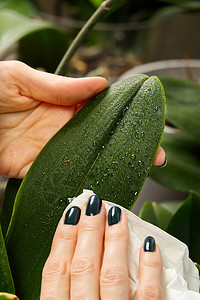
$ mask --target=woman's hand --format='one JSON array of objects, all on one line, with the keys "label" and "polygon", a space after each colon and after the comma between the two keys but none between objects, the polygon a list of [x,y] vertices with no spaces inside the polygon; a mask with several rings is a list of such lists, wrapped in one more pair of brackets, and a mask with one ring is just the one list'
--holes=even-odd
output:
[{"label": "woman's hand", "polygon": [[[130,299],[129,281],[128,274],[128,246],[129,238],[127,218],[125,214],[117,207],[111,207],[107,217],[104,204],[98,196],[93,195],[89,199],[87,205],[81,210],[77,207],[72,207],[67,211],[66,215],[61,218],[54,237],[51,251],[43,270],[41,293],[40,300],[54,299],[65,300],[77,300],[81,299],[94,300],[104,299],[115,300],[126,300]],[[162,261],[159,249],[152,237],[148,237],[141,248],[140,256],[139,279],[139,287],[137,293],[137,300],[162,300],[162,295],[161,283],[162,281]]]},{"label": "woman's hand", "polygon": [[35,70],[20,62],[16,61],[0,62],[0,161],[0,175],[11,177],[23,178],[39,152],[46,143],[64,124],[70,120],[77,110],[77,104],[85,101],[93,97],[107,87],[107,79],[98,77],[74,79],[55,75]]},{"label": "woman's hand", "polygon": [[[9,61],[5,62],[0,62],[0,142],[0,176],[23,178],[40,151],[47,142],[65,123],[69,121],[85,101],[93,97],[107,87],[107,79],[98,77],[74,79],[43,72],[35,70],[20,62],[16,61]],[[154,165],[162,165],[165,160],[164,149],[160,148],[154,162]]]}]

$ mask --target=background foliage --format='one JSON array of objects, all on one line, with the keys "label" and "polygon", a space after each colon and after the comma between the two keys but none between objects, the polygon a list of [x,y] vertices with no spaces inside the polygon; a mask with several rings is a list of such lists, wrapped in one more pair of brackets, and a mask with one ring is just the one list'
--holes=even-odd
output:
[{"label": "background foliage", "polygon": [[[200,263],[200,238],[198,230],[199,226],[200,204],[200,160],[199,156],[200,150],[200,88],[197,84],[169,78],[161,78],[162,82],[165,88],[167,100],[167,123],[177,132],[172,134],[165,134],[162,143],[167,155],[168,163],[167,167],[160,169],[152,168],[150,177],[162,184],[173,189],[186,192],[188,196],[184,202],[172,201],[164,203],[158,203],[147,201],[141,210],[140,217],[158,226],[183,241],[188,245],[193,261]],[[39,0],[1,0],[0,5],[0,59],[19,59],[33,67],[43,69],[49,72],[54,72],[57,65],[76,34],[97,7],[101,4],[102,0],[72,0],[48,1],[48,6],[45,11],[43,3]],[[135,53],[140,53],[144,42],[152,28],[180,12],[198,13],[200,9],[200,2],[196,0],[191,1],[181,0],[119,0],[111,10],[88,36],[81,50],[81,56],[74,56],[68,74],[77,76],[91,74],[118,76],[129,68],[142,62]],[[0,244],[0,291],[15,292],[14,285],[5,246],[5,238],[16,193],[22,181],[11,180],[12,190],[8,186],[5,193],[5,198],[9,200],[9,205],[3,203],[1,211]]]}]

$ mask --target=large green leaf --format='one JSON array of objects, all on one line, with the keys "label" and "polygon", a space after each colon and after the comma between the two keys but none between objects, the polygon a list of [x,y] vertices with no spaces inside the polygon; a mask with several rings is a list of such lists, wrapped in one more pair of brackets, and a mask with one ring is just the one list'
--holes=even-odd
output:
[{"label": "large green leaf", "polygon": [[0,213],[0,221],[2,229],[3,236],[5,237],[9,224],[13,209],[14,201],[15,201],[15,197],[20,186],[22,181],[21,179],[16,179],[13,178],[9,179],[6,187],[3,199],[2,208],[1,212]]},{"label": "large green leaf", "polygon": [[41,20],[37,20],[28,18],[23,15],[22,15],[11,10],[1,10],[0,13],[0,55],[4,54],[7,49],[13,44],[20,40],[21,38],[26,36],[34,32],[42,30],[47,29],[57,30],[57,28],[51,24],[45,21]]},{"label": "large green leaf", "polygon": [[105,199],[123,204],[130,208],[137,197],[146,178],[158,148],[164,127],[165,107],[165,100],[162,86],[157,78],[153,77],[148,79],[146,75],[136,75],[114,84],[89,102],[51,139],[37,157],[23,182],[17,195],[11,221],[6,238],[8,253],[17,293],[21,300],[35,300],[39,298],[40,285],[42,269],[50,250],[53,234],[64,209],[69,202],[68,198],[71,198],[81,193],[83,188],[90,188]]},{"label": "large green leaf", "polygon": [[8,259],[6,250],[3,236],[1,228],[1,225],[0,227],[0,291],[5,292],[14,293],[15,291],[14,285],[11,273]]},{"label": "large green leaf", "polygon": [[200,195],[196,193],[191,193],[188,198],[184,201],[183,205],[180,207],[171,220],[168,226],[167,231],[172,235],[176,237],[188,245],[191,259],[196,262],[200,264],[200,236],[199,232],[200,224]]},{"label": "large green leaf", "polygon": [[151,168],[150,177],[163,185],[176,190],[184,192],[189,193],[190,190],[194,190],[200,193],[200,145],[191,137],[187,135],[182,133],[170,134],[165,133],[162,141],[161,145],[165,150],[168,162],[166,167],[162,168],[155,167]]},{"label": "large green leaf", "polygon": [[176,127],[179,128],[193,136],[195,136],[200,143],[200,85],[195,83],[179,79],[173,78],[160,78],[165,90],[167,103],[166,116],[167,120],[171,123]]}]

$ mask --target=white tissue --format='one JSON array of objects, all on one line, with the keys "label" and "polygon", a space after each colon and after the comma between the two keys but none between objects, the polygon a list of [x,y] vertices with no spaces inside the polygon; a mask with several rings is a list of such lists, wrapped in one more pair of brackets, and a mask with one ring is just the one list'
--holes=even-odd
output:
[{"label": "white tissue", "polygon": [[[180,241],[159,228],[149,223],[144,221],[130,211],[118,205],[128,217],[129,229],[129,273],[131,293],[131,299],[135,299],[135,293],[137,289],[138,283],[139,250],[146,236],[150,235],[154,237],[161,251],[163,263],[163,284],[164,300],[200,300],[199,287],[199,275],[197,269],[189,257],[188,248],[185,244]],[[76,205],[82,208],[87,201],[88,198],[94,193],[89,190],[83,190],[83,193],[76,198],[68,205],[67,210],[72,206]],[[114,204],[107,201],[104,201],[107,212]]]}]

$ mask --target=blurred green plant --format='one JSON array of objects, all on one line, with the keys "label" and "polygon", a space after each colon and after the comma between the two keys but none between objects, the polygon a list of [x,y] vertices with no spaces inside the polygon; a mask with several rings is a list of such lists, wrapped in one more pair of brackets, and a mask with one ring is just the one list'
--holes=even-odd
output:
[{"label": "blurred green plant", "polygon": [[164,136],[161,144],[166,152],[168,163],[165,168],[152,168],[150,175],[151,178],[166,186],[175,190],[189,193],[191,189],[199,193],[200,193],[200,128],[200,86],[195,83],[183,80],[172,78],[161,78],[161,81],[164,87],[167,101],[166,114],[166,118],[176,131],[176,133],[166,133]]},{"label": "blurred green plant", "polygon": [[13,281],[11,272],[7,255],[7,253],[6,249],[2,232],[1,228],[1,224],[0,226],[0,266],[0,291],[6,291],[10,293],[14,293],[15,292],[14,283]]},{"label": "blurred green plant", "polygon": [[165,230],[188,245],[191,258],[195,262],[200,263],[200,237],[199,233],[200,219],[200,153],[200,86],[193,82],[172,78],[160,78],[165,90],[166,96],[166,118],[169,124],[173,127],[174,133],[165,133],[161,145],[165,150],[168,162],[166,168],[151,168],[150,177],[161,184],[171,189],[189,194],[188,198],[183,202],[172,201],[168,202],[158,203],[147,201],[141,209],[140,214],[141,218]]},{"label": "blurred green plant", "polygon": [[34,17],[37,13],[37,9],[33,1],[29,0],[1,0],[0,6],[0,10],[6,9],[7,10],[11,10],[15,12],[17,12],[26,16],[30,17]]},{"label": "blurred green plant", "polygon": [[[4,58],[13,50],[15,58],[24,62],[35,68],[42,68],[50,72],[54,72],[56,66],[70,44],[77,32],[93,12],[103,1],[101,0],[55,0],[51,3],[53,7],[50,16],[48,2],[42,4],[37,0],[1,0],[0,7],[0,58]],[[179,12],[194,11],[198,11],[200,7],[199,1],[159,0],[145,0],[141,1],[119,0],[102,19],[103,22],[97,24],[96,29],[88,34],[85,45],[92,46],[97,45],[101,51],[106,50],[114,53],[118,52],[122,53],[134,51],[139,52],[148,35],[148,32],[151,27]],[[44,18],[50,20],[50,22],[44,20]],[[104,42],[105,38],[107,41],[106,45]],[[11,45],[15,45],[14,49]]]},{"label": "blurred green plant", "polygon": [[185,201],[181,202],[172,201],[168,202],[158,203],[149,201],[144,204],[141,210],[139,215],[142,219],[151,223],[159,227],[180,240],[185,243],[189,247],[189,251],[191,259],[195,262],[200,263],[200,255],[199,257],[200,249],[200,237],[199,233],[200,221],[199,214],[200,216],[200,195],[195,192],[191,192]]},{"label": "blurred green plant", "polygon": [[[23,12],[23,14],[11,9],[6,9],[6,4],[0,11],[0,57],[4,58],[4,57],[14,45],[16,46],[15,53],[15,58],[19,59],[35,68],[43,68],[50,72],[54,72],[57,65],[61,58],[64,54],[68,46],[69,40],[67,34],[58,27],[51,23],[40,19],[27,17],[24,14],[29,14],[32,6],[24,6],[24,1],[20,7],[20,3],[17,10]],[[9,4],[15,4],[15,0]]]},{"label": "blurred green plant", "polygon": [[[165,134],[162,144],[166,151],[168,160],[168,166],[162,169],[152,169],[150,176],[161,183],[171,188],[189,193],[191,189],[193,191],[183,203],[176,202],[159,204],[147,202],[141,212],[140,217],[158,226],[187,243],[193,260],[200,263],[198,254],[200,242],[198,236],[200,205],[200,189],[199,184],[200,180],[199,139],[199,115],[200,99],[199,86],[187,82],[168,79],[161,79],[165,88],[167,100],[167,121],[180,130],[175,134]],[[60,59],[68,47],[71,37],[57,26],[40,18],[36,2],[26,0],[3,0],[0,4],[0,56],[4,57],[5,53],[15,45],[17,49],[17,58],[36,68],[40,67],[48,71],[53,72]],[[140,28],[146,28],[158,20],[178,11],[195,11],[200,9],[199,1],[161,0],[127,1],[124,8],[124,1],[120,0],[117,5],[103,20],[113,22],[117,25],[116,20],[120,22],[133,22],[132,30]],[[15,292],[4,241],[4,236],[7,230],[16,193],[21,182],[14,182],[15,187],[10,195],[9,185],[4,197],[10,198],[10,206],[3,206],[1,215],[0,242],[0,252],[1,256],[0,265],[0,290],[5,290],[11,293]],[[79,7],[76,11],[81,19],[96,8],[101,1],[97,0],[89,0],[85,1],[71,0],[66,3]],[[139,24],[140,20],[147,23]],[[123,7],[123,11],[116,8]],[[114,10],[115,14],[110,15]]]}]

